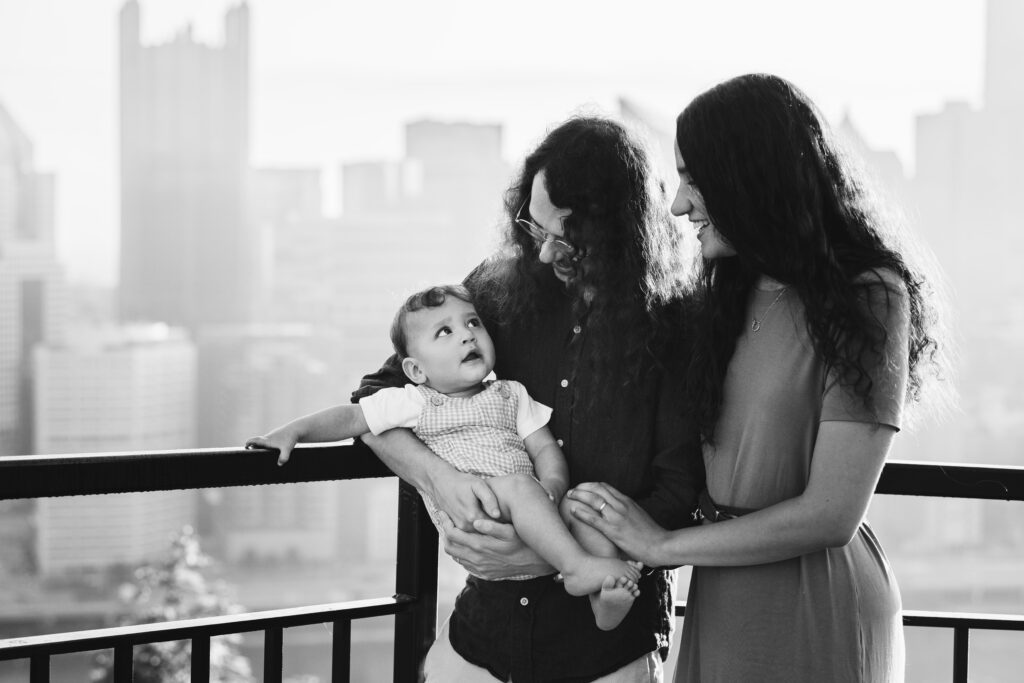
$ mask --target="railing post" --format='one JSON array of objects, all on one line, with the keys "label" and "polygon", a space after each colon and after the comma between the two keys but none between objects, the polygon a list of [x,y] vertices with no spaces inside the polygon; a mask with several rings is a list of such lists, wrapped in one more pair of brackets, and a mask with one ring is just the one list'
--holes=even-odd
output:
[{"label": "railing post", "polygon": [[114,646],[114,658],[113,677],[114,683],[132,683],[133,679],[133,660],[134,650],[132,645],[128,643],[121,643]]},{"label": "railing post", "polygon": [[349,683],[351,675],[351,621],[347,619],[338,619],[333,622],[332,637],[332,672],[331,683]]},{"label": "railing post", "polygon": [[50,657],[47,655],[37,655],[30,658],[30,683],[50,683]]},{"label": "railing post", "polygon": [[264,630],[264,672],[263,683],[281,683],[283,672],[283,629],[279,626],[270,626]]},{"label": "railing post", "polygon": [[210,636],[195,636],[191,642],[191,666],[190,679],[191,683],[210,683]]},{"label": "railing post", "polygon": [[421,680],[421,664],[435,637],[436,629],[438,536],[415,487],[400,480],[399,486],[396,594],[410,596],[416,599],[411,609],[395,616],[394,665],[393,679],[395,683],[412,683]]},{"label": "railing post", "polygon": [[953,666],[953,683],[968,683],[969,636],[969,628],[962,626],[958,626],[954,628]]}]

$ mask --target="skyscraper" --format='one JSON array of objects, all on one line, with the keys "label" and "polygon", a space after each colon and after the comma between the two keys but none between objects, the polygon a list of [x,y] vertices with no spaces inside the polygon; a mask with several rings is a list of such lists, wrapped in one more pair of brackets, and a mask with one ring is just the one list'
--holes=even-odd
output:
[{"label": "skyscraper", "polygon": [[964,417],[955,421],[956,437],[964,448],[950,447],[956,440],[943,433],[932,450],[982,462],[1016,462],[1024,432],[1024,405],[1019,388],[1024,381],[1024,366],[1017,362],[1024,336],[1024,273],[1018,264],[1024,248],[1024,234],[1018,198],[1023,177],[1020,160],[1024,157],[1024,81],[1018,76],[1024,53],[1024,6],[1014,0],[987,0],[985,83],[984,100],[980,108],[965,102],[947,102],[941,111],[917,116],[915,174],[912,185],[919,231],[938,258],[947,277],[955,315],[953,326],[959,346],[955,376]]},{"label": "skyscraper", "polygon": [[38,343],[59,338],[66,311],[67,298],[63,275],[56,259],[54,240],[54,179],[52,175],[36,172],[32,144],[4,107],[0,104],[0,455],[31,453],[31,349]]},{"label": "skyscraper", "polygon": [[983,105],[979,110],[964,102],[947,102],[942,111],[918,116],[916,124],[916,174],[914,182],[922,232],[934,247],[949,275],[964,332],[985,338],[993,332],[984,328],[993,323],[1000,325],[1023,315],[1004,308],[1004,300],[993,293],[1024,294],[1024,278],[1017,263],[1024,241],[1017,198],[1021,181],[1020,160],[1024,155],[1024,81],[1018,74],[1024,54],[1024,6],[1014,0],[987,0],[985,89]]},{"label": "skyscraper", "polygon": [[128,0],[120,11],[121,225],[121,317],[126,320],[158,320],[194,330],[206,323],[240,322],[249,320],[251,281],[247,279],[253,246],[246,217],[249,152],[249,11],[244,3],[226,12],[224,45],[219,48],[196,43],[187,28],[168,43],[144,47],[140,42],[140,9],[137,0]]}]

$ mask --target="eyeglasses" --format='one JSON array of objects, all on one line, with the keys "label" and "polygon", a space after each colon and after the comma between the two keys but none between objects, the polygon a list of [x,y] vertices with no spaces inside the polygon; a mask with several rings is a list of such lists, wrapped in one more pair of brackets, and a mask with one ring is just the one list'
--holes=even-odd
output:
[{"label": "eyeglasses", "polygon": [[530,219],[522,216],[530,200],[529,194],[518,211],[514,220],[516,225],[530,235],[540,248],[544,243],[549,243],[568,257],[572,263],[576,263],[582,259],[583,255],[577,247],[569,242],[558,237]]}]

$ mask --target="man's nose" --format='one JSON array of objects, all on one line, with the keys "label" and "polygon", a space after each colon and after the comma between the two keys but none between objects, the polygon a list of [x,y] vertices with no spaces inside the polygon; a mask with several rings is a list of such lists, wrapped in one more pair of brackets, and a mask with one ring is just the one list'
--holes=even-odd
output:
[{"label": "man's nose", "polygon": [[540,247],[538,259],[543,263],[548,264],[554,263],[558,256],[558,249],[551,240],[545,240]]}]

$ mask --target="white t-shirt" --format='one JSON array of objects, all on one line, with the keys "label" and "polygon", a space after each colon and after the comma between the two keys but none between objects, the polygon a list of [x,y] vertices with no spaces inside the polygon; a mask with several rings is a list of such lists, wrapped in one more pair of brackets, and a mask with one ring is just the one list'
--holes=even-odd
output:
[{"label": "white t-shirt", "polygon": [[[408,384],[401,388],[386,388],[360,400],[359,404],[363,411],[364,417],[371,432],[376,435],[394,428],[415,428],[427,399],[416,385]],[[551,408],[535,401],[531,398],[523,385],[514,381],[503,382],[518,397],[518,409],[516,417],[516,430],[520,438],[524,439],[548,423],[552,412]]]}]

